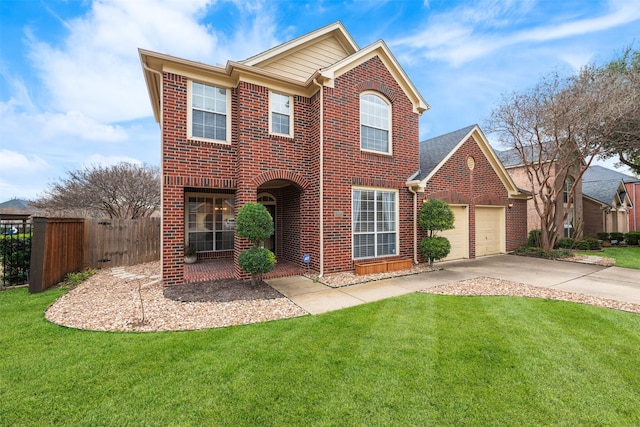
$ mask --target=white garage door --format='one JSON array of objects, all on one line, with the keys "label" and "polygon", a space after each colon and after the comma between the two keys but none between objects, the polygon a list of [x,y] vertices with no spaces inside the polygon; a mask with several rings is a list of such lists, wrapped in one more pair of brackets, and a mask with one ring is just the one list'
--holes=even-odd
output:
[{"label": "white garage door", "polygon": [[476,207],[476,219],[475,223],[476,231],[475,235],[476,257],[481,256],[501,253],[505,252],[505,218],[504,207]]},{"label": "white garage door", "polygon": [[439,232],[438,235],[445,237],[450,241],[451,246],[451,250],[448,256],[443,260],[450,260],[468,258],[469,254],[468,247],[469,249],[468,216],[468,209],[463,206],[450,206],[455,216],[454,229]]}]

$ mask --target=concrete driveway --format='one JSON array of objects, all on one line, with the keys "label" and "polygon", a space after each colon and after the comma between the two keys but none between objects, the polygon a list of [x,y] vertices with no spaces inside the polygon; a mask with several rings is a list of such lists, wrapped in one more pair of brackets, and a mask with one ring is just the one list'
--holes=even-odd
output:
[{"label": "concrete driveway", "polygon": [[337,288],[332,288],[300,276],[271,279],[267,282],[298,305],[312,314],[317,314],[413,292],[432,287],[482,276],[512,281],[530,285],[546,287],[600,297],[640,304],[640,270],[612,267],[605,267],[589,264],[550,260],[510,255],[498,255],[469,260],[463,260],[437,263],[443,269],[439,271],[399,277]]},{"label": "concrete driveway", "polygon": [[511,255],[498,255],[469,260],[445,262],[440,264],[446,271],[462,273],[475,277],[482,276],[508,280],[531,285],[540,286],[583,294],[635,303],[640,303],[640,270],[615,267],[604,267],[596,265],[564,261],[558,261]]}]

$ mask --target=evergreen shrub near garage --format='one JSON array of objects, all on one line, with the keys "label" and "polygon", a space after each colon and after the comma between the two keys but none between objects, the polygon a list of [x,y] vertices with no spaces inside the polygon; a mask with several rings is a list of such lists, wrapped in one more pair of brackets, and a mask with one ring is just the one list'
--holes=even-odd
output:
[{"label": "evergreen shrub near garage", "polygon": [[541,237],[541,230],[537,229],[535,229],[530,231],[528,236],[527,245],[529,247],[540,247]]},{"label": "evergreen shrub near garage", "polygon": [[640,232],[636,231],[624,234],[624,239],[627,245],[636,246],[639,244],[640,240]]},{"label": "evergreen shrub near garage", "polygon": [[557,240],[556,246],[557,248],[566,249],[572,249],[574,245],[574,239],[572,238],[561,238]]},{"label": "evergreen shrub near garage", "polygon": [[610,236],[608,232],[600,232],[596,233],[596,235],[599,240],[606,241],[610,240]]},{"label": "evergreen shrub near garage", "polygon": [[619,243],[623,241],[624,239],[624,233],[618,232],[611,232],[610,234],[610,238],[611,240],[615,240]]},{"label": "evergreen shrub near garage", "polygon": [[573,249],[580,250],[600,250],[602,247],[601,243],[598,239],[591,237],[586,237],[575,241],[573,245]]}]

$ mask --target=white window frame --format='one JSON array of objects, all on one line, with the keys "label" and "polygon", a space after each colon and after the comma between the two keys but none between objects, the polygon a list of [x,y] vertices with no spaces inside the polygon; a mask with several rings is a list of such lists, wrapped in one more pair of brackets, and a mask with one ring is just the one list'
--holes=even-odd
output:
[{"label": "white window frame", "polygon": [[[365,91],[360,94],[359,105],[359,111],[360,117],[359,121],[360,125],[359,129],[360,133],[360,149],[363,151],[388,155],[393,155],[392,144],[392,104],[383,96],[380,93],[372,91]],[[373,96],[379,99],[385,103],[387,107],[387,117],[386,117],[388,128],[381,127],[363,123],[363,98],[367,96]],[[365,148],[362,144],[363,140],[362,129],[363,126],[374,129],[383,130],[387,132],[387,151],[376,150],[371,148]]]},{"label": "white window frame", "polygon": [[[294,134],[294,103],[293,96],[278,92],[274,91],[269,91],[269,133],[273,135],[284,136],[293,138]],[[289,133],[282,133],[274,131],[273,126],[273,114],[287,115],[282,112],[273,110],[275,109],[274,95],[288,98],[289,106]]]},{"label": "white window frame", "polygon": [[[188,80],[187,91],[187,104],[188,109],[187,114],[187,135],[189,139],[226,144],[231,144],[231,88],[225,87],[207,82],[192,80]],[[226,110],[225,114],[226,122],[226,134],[224,140],[194,136],[193,133],[193,110],[194,110],[192,97],[193,93],[193,84],[196,83],[206,85],[218,89],[224,89],[226,92]]]},{"label": "white window frame", "polygon": [[192,197],[209,198],[214,200],[214,211],[215,209],[215,199],[228,199],[233,198],[235,205],[235,194],[208,193],[192,192],[185,193],[184,206],[184,231],[186,244],[190,244],[190,233],[212,233],[213,239],[213,249],[201,251],[197,252],[224,252],[233,251],[233,245],[231,249],[215,249],[215,238],[217,232],[233,232],[233,236],[235,240],[235,207],[232,207],[233,221],[229,223],[231,228],[224,228],[219,230],[215,228],[215,216],[213,219],[214,228],[210,231],[194,230],[189,229],[189,219],[190,210],[189,199]]},{"label": "white window frame", "polygon": [[[352,238],[352,260],[358,260],[397,256],[399,252],[399,235],[400,231],[399,216],[399,191],[396,189],[369,187],[352,187],[352,192],[351,199],[352,203],[351,212],[351,217],[352,228],[351,232]],[[356,257],[355,245],[356,235],[372,234],[372,232],[356,232],[356,218],[354,210],[355,206],[355,191],[374,191],[374,229],[373,233],[374,237],[374,256],[364,256]],[[378,251],[378,236],[384,233],[378,230],[377,211],[377,194],[383,192],[393,194],[394,198],[395,210],[394,214],[395,234],[395,253],[379,255]]]}]

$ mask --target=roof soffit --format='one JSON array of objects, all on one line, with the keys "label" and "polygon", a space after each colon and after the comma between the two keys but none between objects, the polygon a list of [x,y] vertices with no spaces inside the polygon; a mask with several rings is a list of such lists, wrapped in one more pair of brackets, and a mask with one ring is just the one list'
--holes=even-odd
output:
[{"label": "roof soffit", "polygon": [[345,53],[345,57],[358,51],[359,47],[340,21],[334,23],[309,33],[251,57],[241,62],[246,65],[253,66],[260,68],[300,51],[323,40],[331,37],[335,39],[343,49]]},{"label": "roof soffit", "polygon": [[421,114],[430,108],[417,89],[402,68],[389,49],[384,41],[379,40],[327,68],[320,70],[320,73],[326,85],[332,87],[336,78],[364,63],[377,55],[385,66],[393,76],[403,90],[405,94],[412,102],[414,106],[414,112]]}]

